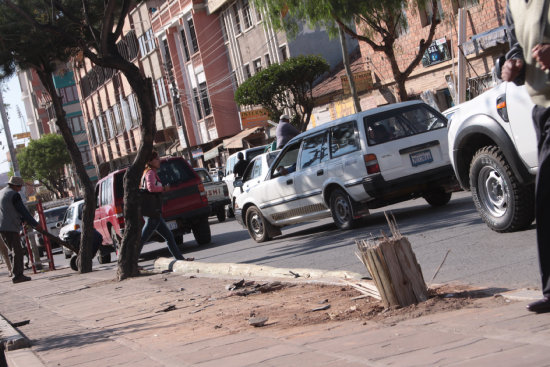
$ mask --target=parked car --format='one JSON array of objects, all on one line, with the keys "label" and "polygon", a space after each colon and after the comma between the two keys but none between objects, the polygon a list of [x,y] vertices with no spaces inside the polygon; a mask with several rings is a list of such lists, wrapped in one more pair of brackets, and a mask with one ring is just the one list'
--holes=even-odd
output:
[{"label": "parked car", "polygon": [[524,86],[518,86],[513,83],[503,82],[490,90],[469,101],[458,106],[450,120],[448,137],[450,158],[460,185],[466,190],[471,190],[474,203],[481,217],[492,231],[507,232],[523,229],[529,226],[534,220],[534,184],[538,165],[537,140],[531,113],[534,106]]},{"label": "parked car", "polygon": [[235,175],[233,172],[234,167],[238,160],[237,156],[239,152],[242,152],[245,160],[249,162],[255,157],[260,154],[264,152],[266,148],[265,146],[259,146],[261,147],[248,148],[235,153],[229,156],[226,162],[225,173],[223,180],[227,185],[230,197],[231,197],[234,189],[233,183],[235,179]]},{"label": "parked car", "polygon": [[254,187],[264,180],[267,175],[271,165],[281,150],[277,150],[272,152],[263,153],[257,156],[250,162],[245,171],[242,178],[236,180],[238,181],[237,186],[233,192],[232,204],[236,202],[236,197],[243,193],[247,193]]},{"label": "parked car", "polygon": [[[44,210],[44,214],[46,222],[47,231],[51,234],[55,236],[59,236],[59,228],[58,223],[61,223],[63,219],[68,206],[65,205],[57,207]],[[42,256],[44,255],[45,247],[43,236],[39,233],[35,231],[36,241],[39,251],[39,255]],[[60,247],[57,243],[50,241],[50,244],[52,248]],[[40,221],[39,215],[37,211],[34,216],[34,220]]]},{"label": "parked car", "polygon": [[432,206],[441,206],[449,202],[452,192],[459,188],[448,156],[447,135],[447,121],[445,117],[428,105],[420,101],[412,101],[380,107],[342,118],[322,125],[302,133],[289,141],[274,161],[264,179],[245,193],[236,197],[235,218],[247,228],[250,235],[256,242],[263,242],[281,233],[281,227],[310,220],[331,216],[340,229],[352,228],[373,209],[415,198],[422,197]]},{"label": "parked car", "polygon": [[[162,193],[162,215],[173,233],[178,244],[183,244],[183,234],[192,232],[198,244],[203,245],[211,242],[211,233],[208,218],[210,214],[206,191],[199,177],[184,158],[180,157],[162,158],[158,174],[163,184],[169,185],[169,189]],[[98,181],[96,186],[97,206],[95,213],[94,226],[103,237],[104,244],[110,244],[117,249],[123,236],[125,225],[123,213],[123,177],[126,169],[121,169],[110,174]]]},{"label": "parked car", "polygon": [[211,210],[211,215],[216,215],[220,223],[226,220],[225,206],[231,202],[228,192],[227,184],[222,181],[215,181],[205,168],[194,168],[195,171],[201,179],[207,193],[208,202]]},{"label": "parked car", "polygon": [[[64,238],[68,237],[68,232],[73,231],[79,231],[82,223],[82,213],[84,205],[84,200],[79,200],[70,205],[66,211],[63,220],[59,224],[59,238]],[[73,251],[63,246],[63,252],[66,259],[72,258]]]}]

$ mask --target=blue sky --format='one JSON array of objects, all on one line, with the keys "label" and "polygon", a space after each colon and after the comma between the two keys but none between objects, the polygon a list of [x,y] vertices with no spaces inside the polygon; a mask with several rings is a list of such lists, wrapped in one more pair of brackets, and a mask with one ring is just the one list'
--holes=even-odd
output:
[{"label": "blue sky", "polygon": [[[24,105],[21,99],[21,91],[18,78],[15,76],[2,84],[5,86],[3,94],[4,103],[9,105],[7,111],[9,118],[11,134],[13,134],[29,131],[26,125],[26,117]],[[0,139],[1,143],[0,150],[0,173],[9,171],[9,165],[6,160],[6,154],[8,150],[3,124],[0,124],[1,128]],[[17,113],[16,106],[18,106],[24,118],[20,119]],[[19,143],[23,143],[23,141],[14,141],[14,146]]]}]

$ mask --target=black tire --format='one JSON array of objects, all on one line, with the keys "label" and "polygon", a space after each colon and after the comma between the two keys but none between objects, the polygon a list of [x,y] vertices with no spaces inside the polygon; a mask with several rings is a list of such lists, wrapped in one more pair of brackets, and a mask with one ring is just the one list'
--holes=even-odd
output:
[{"label": "black tire", "polygon": [[471,161],[470,170],[470,186],[474,203],[484,222],[493,230],[497,232],[511,232],[526,228],[531,224],[534,218],[534,190],[533,185],[524,185],[520,184],[501,150],[495,146],[487,146],[478,150]]},{"label": "black tire", "polygon": [[77,271],[78,271],[77,261],[77,257],[76,255],[72,257],[70,261],[70,266],[72,270]]},{"label": "black tire", "polygon": [[220,223],[225,221],[226,220],[226,216],[225,209],[223,208],[219,208],[217,214],[217,218]]},{"label": "black tire", "polygon": [[330,207],[332,216],[335,223],[339,229],[346,230],[354,228],[358,224],[359,220],[353,218],[353,209],[350,196],[343,190],[338,188],[331,192],[330,199]]},{"label": "black tire", "polygon": [[234,218],[235,214],[234,215],[233,204],[228,204],[226,208],[226,217],[229,218]]},{"label": "black tire", "polygon": [[203,245],[207,244],[211,242],[211,232],[208,217],[204,217],[197,222],[193,224],[192,228],[192,232],[196,241],[199,245]]},{"label": "black tire", "polygon": [[438,188],[424,194],[423,197],[426,201],[427,203],[433,207],[438,207],[446,205],[450,200],[452,195],[452,193],[451,192],[447,192],[442,188]]},{"label": "black tire", "polygon": [[259,243],[271,240],[270,234],[271,232],[270,230],[272,225],[264,218],[260,210],[255,206],[251,206],[246,212],[246,226],[250,235],[252,239]]},{"label": "black tire", "polygon": [[119,250],[121,245],[121,240],[118,235],[117,235],[115,230],[114,227],[111,227],[110,232],[112,242],[112,246],[115,253],[118,255]]}]

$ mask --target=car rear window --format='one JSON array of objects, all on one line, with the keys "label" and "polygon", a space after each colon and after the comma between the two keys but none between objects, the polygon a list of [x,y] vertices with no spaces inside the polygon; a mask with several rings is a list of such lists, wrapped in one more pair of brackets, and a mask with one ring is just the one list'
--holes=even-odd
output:
[{"label": "car rear window", "polygon": [[188,181],[196,177],[193,170],[184,161],[179,159],[175,159],[161,162],[161,166],[158,172],[159,177],[163,184],[164,185],[175,185],[183,183]]},{"label": "car rear window", "polygon": [[62,221],[64,217],[67,207],[59,207],[61,208],[57,208],[45,211],[44,213],[47,222],[60,221]]},{"label": "car rear window", "polygon": [[364,117],[365,130],[367,134],[367,140],[369,145],[375,145],[430,131],[446,127],[447,123],[446,119],[424,105],[418,105],[391,111],[389,111],[369,116]]}]

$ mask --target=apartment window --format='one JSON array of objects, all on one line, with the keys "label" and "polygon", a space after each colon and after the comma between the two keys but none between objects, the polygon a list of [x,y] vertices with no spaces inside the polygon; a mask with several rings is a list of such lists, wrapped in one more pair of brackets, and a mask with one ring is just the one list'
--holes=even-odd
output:
[{"label": "apartment window", "polygon": [[[424,9],[420,9],[419,14],[422,28],[423,27],[424,27],[431,24],[431,20],[433,12],[432,4],[429,0],[426,4]],[[442,5],[440,0],[437,1],[438,11],[437,20],[441,20],[443,15],[443,10]]]},{"label": "apartment window", "polygon": [[88,130],[89,136],[91,141],[94,146],[98,144],[99,140],[98,135],[97,137],[97,132],[95,128],[95,119],[94,119],[88,123]]},{"label": "apartment window", "polygon": [[199,50],[199,48],[193,20],[191,17],[188,21],[187,21],[191,39],[192,44],[194,53],[198,52]]},{"label": "apartment window", "polygon": [[65,104],[73,102],[78,101],[78,94],[77,90],[76,85],[72,85],[74,86],[70,86],[58,89],[58,94],[61,98],[62,99],[62,103]]},{"label": "apartment window", "polygon": [[128,97],[128,103],[130,111],[130,115],[132,120],[132,126],[136,126],[139,122],[140,117],[139,116],[139,111],[136,99],[135,94],[133,94]]},{"label": "apartment window", "polygon": [[120,105],[118,103],[113,106],[113,112],[116,129],[118,133],[122,133],[124,130],[123,120],[122,117],[122,113]]},{"label": "apartment window", "polygon": [[224,13],[224,16],[222,16],[220,17],[221,27],[223,39],[226,43],[228,40],[227,30],[226,21],[226,17],[225,14],[227,13]]},{"label": "apartment window", "polygon": [[138,42],[139,40],[140,49],[142,57],[144,57],[155,49],[155,43],[153,34],[152,29],[147,30],[142,36],[139,37]]},{"label": "apartment window", "polygon": [[243,68],[244,72],[245,80],[251,77],[252,76],[251,73],[249,64],[245,64]]},{"label": "apartment window", "polygon": [[155,85],[155,94],[156,106],[159,107],[167,103],[168,101],[165,84],[163,78],[160,78],[156,80]]},{"label": "apartment window", "polygon": [[272,62],[271,61],[270,56],[269,54],[265,54],[265,59],[266,67],[267,67],[271,66]]},{"label": "apartment window", "polygon": [[76,116],[68,119],[68,123],[70,128],[73,133],[77,133],[83,131],[84,129],[84,124],[83,117],[81,116]]},{"label": "apartment window", "polygon": [[195,103],[197,111],[197,119],[200,120],[202,119],[202,110],[198,92],[197,88],[194,88],[193,91]]},{"label": "apartment window", "polygon": [[251,27],[252,25],[251,13],[249,1],[247,0],[242,0],[242,6],[243,18],[245,26],[245,29],[247,29]]},{"label": "apartment window", "polygon": [[115,130],[113,118],[112,111],[111,109],[108,109],[104,115],[105,117],[104,121],[106,122],[108,130],[108,139],[111,139],[115,137],[116,135],[116,130]]},{"label": "apartment window", "polygon": [[209,98],[207,89],[206,82],[204,82],[199,84],[199,89],[201,101],[205,116],[210,115],[211,113],[211,106]]},{"label": "apartment window", "polygon": [[185,30],[181,30],[182,43],[183,45],[186,61],[189,61],[190,59],[190,53],[188,44],[185,32],[183,31]]},{"label": "apartment window", "polygon": [[82,158],[84,166],[88,166],[93,165],[90,147],[87,145],[83,145],[85,146],[80,146],[79,148]]},{"label": "apartment window", "polygon": [[237,35],[241,33],[242,31],[239,14],[238,12],[237,3],[235,3],[232,8],[233,10],[234,22],[234,26],[235,34]]},{"label": "apartment window", "polygon": [[284,46],[280,46],[279,50],[283,61],[286,61],[288,58],[287,50],[286,45],[282,45]]},{"label": "apartment window", "polygon": [[259,58],[253,61],[254,70],[255,74],[261,71],[262,69],[261,59]]}]

